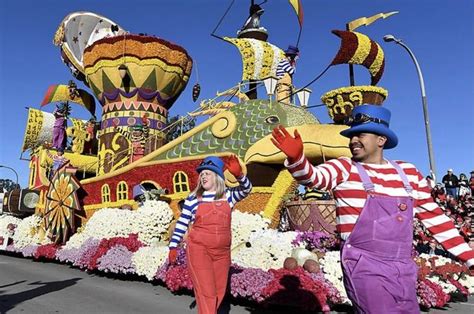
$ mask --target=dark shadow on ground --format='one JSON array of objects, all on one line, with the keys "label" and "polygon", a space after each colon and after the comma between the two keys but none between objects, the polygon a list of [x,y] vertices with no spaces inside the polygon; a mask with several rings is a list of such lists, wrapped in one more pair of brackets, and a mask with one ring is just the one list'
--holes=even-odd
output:
[{"label": "dark shadow on ground", "polygon": [[[280,280],[280,285],[285,287],[264,300],[262,308],[246,308],[251,313],[257,314],[264,313],[307,313],[304,311],[294,307],[286,307],[287,304],[296,304],[302,306],[317,306],[318,301],[312,293],[302,288],[300,280],[298,277],[291,275],[285,275]],[[317,313],[317,311],[312,311],[312,313]]]},{"label": "dark shadow on ground", "polygon": [[66,280],[61,281],[41,282],[33,282],[27,285],[39,286],[30,290],[15,293],[2,295],[0,297],[0,313],[4,313],[25,301],[30,300],[35,298],[46,294],[64,289],[77,283],[82,278],[74,278]]},{"label": "dark shadow on ground", "polygon": [[8,284],[1,286],[0,287],[0,288],[4,288],[15,285],[25,282],[27,281],[25,280],[20,280],[22,281],[13,282],[15,283]]},{"label": "dark shadow on ground", "polygon": [[[254,307],[250,306],[245,308],[249,313],[254,314],[307,314],[324,313],[320,311],[304,311],[300,309],[294,307],[276,306],[272,306],[264,308],[262,307]],[[351,306],[346,306],[342,307],[331,307],[331,313],[341,313],[352,314],[354,313]]]}]

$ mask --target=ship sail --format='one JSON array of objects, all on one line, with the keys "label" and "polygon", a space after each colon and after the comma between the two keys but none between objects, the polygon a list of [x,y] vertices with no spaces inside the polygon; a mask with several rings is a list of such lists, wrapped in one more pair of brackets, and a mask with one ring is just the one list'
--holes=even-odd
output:
[{"label": "ship sail", "polygon": [[41,104],[40,103],[41,107],[53,102],[64,102],[69,101],[80,105],[87,109],[95,117],[95,112],[96,106],[95,101],[93,96],[84,90],[80,89],[75,89],[75,93],[70,93],[68,85],[51,85],[48,89]]},{"label": "ship sail", "polygon": [[[22,153],[29,149],[33,149],[46,143],[51,143],[53,139],[53,130],[55,119],[54,115],[51,113],[32,108],[28,108],[28,116],[24,138],[22,148]],[[73,126],[77,128],[84,128],[86,121],[69,117],[68,119],[72,122]]]},{"label": "ship sail", "polygon": [[235,38],[223,37],[224,40],[236,46],[241,54],[243,64],[242,81],[257,80],[261,80],[271,76],[276,76],[276,69],[279,62],[284,56],[284,52],[276,46],[264,41],[248,38]]},{"label": "ship sail", "polygon": [[22,151],[23,152],[29,149],[32,149],[46,142],[52,143],[52,136],[55,119],[53,114],[36,109],[28,108],[28,118],[23,142]]},{"label": "ship sail", "polygon": [[331,65],[344,64],[356,64],[361,65],[367,68],[371,75],[371,85],[376,85],[380,79],[383,73],[385,64],[384,53],[380,45],[365,35],[357,32],[334,30],[331,32],[341,38],[341,45],[339,50]]}]

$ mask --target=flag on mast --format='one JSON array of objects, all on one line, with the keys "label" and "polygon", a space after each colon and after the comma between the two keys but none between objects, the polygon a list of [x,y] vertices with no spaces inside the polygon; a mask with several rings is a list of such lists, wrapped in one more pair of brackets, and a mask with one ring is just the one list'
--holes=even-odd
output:
[{"label": "flag on mast", "polygon": [[294,9],[297,16],[300,27],[301,28],[303,24],[303,19],[304,15],[303,14],[303,10],[301,2],[301,0],[289,0],[290,3]]}]

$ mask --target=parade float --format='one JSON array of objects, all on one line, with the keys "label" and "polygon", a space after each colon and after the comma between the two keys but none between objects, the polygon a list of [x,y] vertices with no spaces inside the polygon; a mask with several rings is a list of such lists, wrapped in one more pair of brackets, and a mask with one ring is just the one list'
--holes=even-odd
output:
[{"label": "parade float", "polygon": [[[242,79],[236,86],[224,87],[214,98],[202,100],[196,110],[174,123],[168,124],[169,111],[188,83],[193,64],[192,58],[184,48],[156,36],[131,34],[109,19],[90,12],[73,12],[63,20],[54,37],[54,44],[60,48],[61,57],[76,79],[84,83],[94,95],[100,106],[100,121],[96,120],[96,101],[88,91],[78,88],[73,81],[48,87],[39,109],[29,108],[22,152],[29,154],[30,175],[28,189],[9,193],[4,201],[4,214],[0,216],[0,244],[3,250],[42,260],[56,260],[85,270],[128,275],[138,275],[150,281],[158,281],[174,292],[192,292],[192,285],[186,266],[185,251],[180,249],[177,265],[167,265],[167,242],[180,212],[180,204],[196,184],[198,177],[195,169],[207,155],[217,155],[224,159],[235,153],[254,187],[251,194],[237,206],[232,218],[232,262],[229,293],[237,300],[242,299],[264,306],[283,305],[304,309],[328,311],[336,305],[349,303],[344,291],[335,228],[335,206],[333,200],[310,196],[317,191],[308,191],[303,198],[295,192],[297,185],[283,165],[285,157],[270,141],[272,129],[280,123],[291,132],[297,128],[303,139],[306,156],[316,165],[328,159],[349,155],[348,140],[338,133],[346,127],[343,122],[355,106],[369,103],[381,105],[389,93],[376,85],[384,72],[384,56],[382,48],[367,36],[353,30],[388,14],[354,20],[342,31],[332,31],[342,40],[339,52],[323,73],[332,66],[340,64],[365,66],[370,73],[371,85],[356,86],[351,73],[351,86],[331,90],[320,97],[334,123],[324,124],[307,109],[308,89],[292,87],[301,103],[295,104],[296,97],[286,104],[273,97],[277,64],[284,54],[282,49],[268,42],[268,32],[254,19],[262,14],[258,9],[239,32],[237,38],[215,36],[237,47],[242,57]],[[422,307],[442,307],[453,293],[464,295],[474,292],[474,281],[463,266],[451,260],[423,256],[416,258],[420,268],[418,292]],[[84,107],[90,114],[89,121],[68,117],[69,125],[66,129],[69,144],[64,155],[70,162],[53,172],[51,167],[56,149],[52,148],[55,118],[47,109],[55,104]],[[182,124],[197,116],[204,121],[171,141],[167,134],[176,124]],[[256,88],[262,84],[268,88],[264,98],[257,98]],[[134,194],[135,187],[140,187],[146,199],[138,201]],[[226,184],[236,186],[236,180],[226,171]],[[200,88],[194,86],[195,99]]]}]

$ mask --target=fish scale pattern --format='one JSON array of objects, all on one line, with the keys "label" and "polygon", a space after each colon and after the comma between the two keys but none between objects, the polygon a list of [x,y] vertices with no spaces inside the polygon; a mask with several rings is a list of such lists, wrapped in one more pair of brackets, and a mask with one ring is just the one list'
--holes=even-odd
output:
[{"label": "fish scale pattern", "polygon": [[308,111],[302,108],[292,107],[275,102],[271,103],[266,100],[251,100],[235,106],[229,110],[235,114],[237,121],[236,130],[228,137],[221,139],[214,137],[211,130],[212,125],[195,134],[190,138],[157,157],[157,159],[168,159],[222,152],[231,152],[243,158],[247,150],[256,142],[271,133],[272,129],[279,123],[287,127],[305,124],[310,124],[319,123],[317,119]]}]

